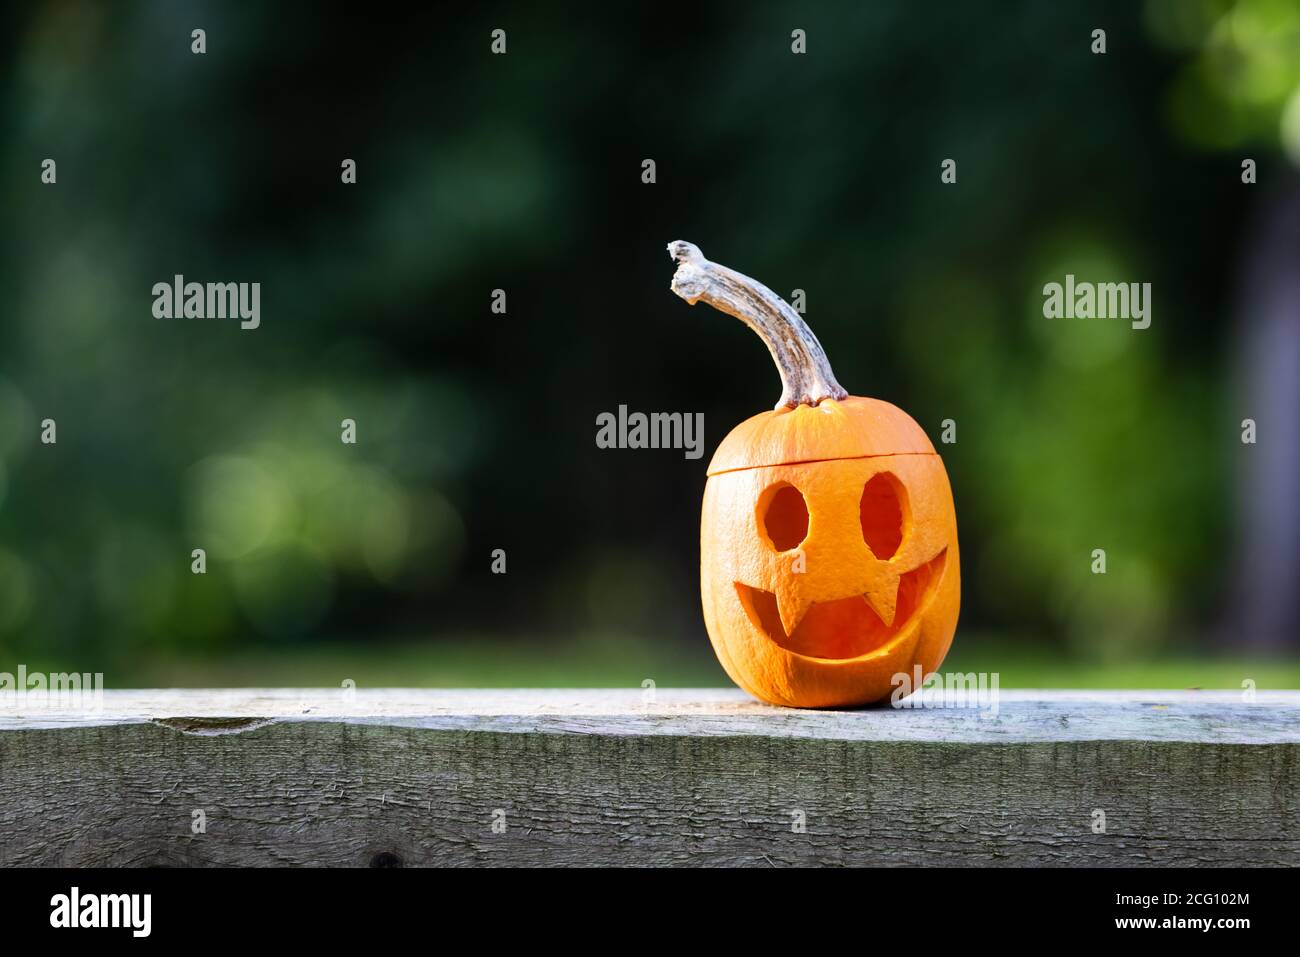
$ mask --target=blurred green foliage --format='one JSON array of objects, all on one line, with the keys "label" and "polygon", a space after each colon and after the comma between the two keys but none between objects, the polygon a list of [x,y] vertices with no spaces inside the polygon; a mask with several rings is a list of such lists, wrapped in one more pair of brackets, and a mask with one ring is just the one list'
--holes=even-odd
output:
[{"label": "blurred green foliage", "polygon": [[[0,289],[0,657],[113,667],[118,683],[232,665],[240,683],[310,683],[265,662],[297,662],[303,676],[360,668],[368,641],[384,681],[456,679],[417,661],[481,654],[476,681],[507,660],[506,683],[566,683],[545,663],[623,660],[636,670],[715,679],[697,607],[698,509],[705,468],[675,452],[601,451],[594,446],[595,414],[615,408],[704,411],[710,447],[780,391],[765,350],[739,325],[670,296],[665,242],[682,237],[783,292],[806,289],[809,318],[849,390],[895,401],[936,437],[943,418],[958,421],[958,444],[943,449],[957,500],[964,566],[963,641],[997,633],[1058,661],[1169,660],[1208,648],[1232,541],[1231,476],[1237,416],[1226,394],[1233,275],[1248,216],[1233,158],[1207,150],[1262,138],[1261,169],[1282,167],[1280,144],[1300,142],[1299,8],[1282,0],[1075,4],[965,2],[928,15],[909,3],[701,5],[688,21],[663,7],[318,8],[314,5],[107,5],[66,0],[6,12],[0,79]],[[1041,287],[1065,276],[1154,283],[1154,325],[1043,319]],[[261,281],[263,326],[152,318],[150,287],[179,273],[197,281]],[[509,55],[488,55],[489,31],[508,29]],[[940,186],[939,162],[959,158],[959,184]],[[790,28],[807,30],[809,55],[789,53]],[[1110,52],[1090,54],[1090,31],[1106,25]],[[58,186],[40,185],[39,162],[58,160]],[[39,421],[57,419],[58,445],[39,444]],[[1109,574],[1089,574],[1094,547],[1108,549]],[[339,184],[342,158],[357,159],[358,185]],[[491,289],[508,290],[508,314],[489,313]],[[193,547],[207,549],[208,574],[189,574]],[[207,29],[208,54],[190,54],[192,27]],[[357,446],[338,441],[342,418],[358,422]],[[508,574],[490,574],[490,551],[507,550]],[[642,158],[656,159],[658,183],[640,183]]]},{"label": "blurred green foliage", "polygon": [[1169,99],[1169,115],[1178,133],[1189,142],[1214,150],[1261,144],[1275,146],[1279,140],[1292,160],[1300,164],[1300,5],[1290,0],[1149,0],[1146,19],[1153,39],[1165,48],[1185,54],[1190,60],[1175,79]]}]

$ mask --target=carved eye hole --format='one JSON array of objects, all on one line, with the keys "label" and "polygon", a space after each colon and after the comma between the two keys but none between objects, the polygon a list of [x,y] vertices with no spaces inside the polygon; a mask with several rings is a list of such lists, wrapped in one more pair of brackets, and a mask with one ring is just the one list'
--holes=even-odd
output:
[{"label": "carved eye hole", "polygon": [[891,474],[882,472],[875,475],[865,484],[860,503],[860,520],[864,541],[878,560],[889,560],[897,551],[904,537],[905,493],[900,482]]},{"label": "carved eye hole", "polygon": [[797,547],[807,536],[809,521],[807,506],[801,493],[794,486],[782,483],[768,488],[764,493],[759,504],[760,526],[775,550],[783,552]]}]

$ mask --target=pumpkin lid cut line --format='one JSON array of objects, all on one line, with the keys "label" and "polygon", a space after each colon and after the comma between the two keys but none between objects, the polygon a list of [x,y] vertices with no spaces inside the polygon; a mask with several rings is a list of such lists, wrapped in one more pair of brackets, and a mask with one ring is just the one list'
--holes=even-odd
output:
[{"label": "pumpkin lid cut line", "polygon": [[816,464],[826,462],[851,461],[865,459],[899,457],[906,456],[929,457],[939,457],[938,452],[884,452],[872,454],[808,459],[775,462],[768,464],[747,465],[714,470],[711,466],[705,476],[712,476],[759,469]]}]

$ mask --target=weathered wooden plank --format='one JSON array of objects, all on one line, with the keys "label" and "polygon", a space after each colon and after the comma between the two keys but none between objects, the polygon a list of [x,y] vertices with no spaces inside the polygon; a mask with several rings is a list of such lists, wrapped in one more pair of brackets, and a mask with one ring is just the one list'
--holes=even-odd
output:
[{"label": "weathered wooden plank", "polygon": [[[0,864],[757,864],[1275,865],[1300,863],[1300,692],[1260,692],[1252,703],[1233,692],[1001,692],[996,712],[961,709],[808,712],[769,708],[731,690],[619,691],[310,690],[104,692],[100,711],[50,710],[0,694]],[[205,817],[206,833],[193,833],[197,811]]]}]

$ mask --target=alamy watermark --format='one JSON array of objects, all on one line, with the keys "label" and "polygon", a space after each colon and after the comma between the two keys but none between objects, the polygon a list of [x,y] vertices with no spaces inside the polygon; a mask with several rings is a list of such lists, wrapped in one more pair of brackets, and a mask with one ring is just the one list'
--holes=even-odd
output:
[{"label": "alamy watermark", "polygon": [[617,414],[603,411],[596,416],[596,444],[598,448],[655,449],[684,449],[686,459],[700,459],[703,453],[704,433],[704,413],[629,412],[627,405],[619,405]]},{"label": "alamy watermark", "polygon": [[182,318],[213,319],[240,318],[240,329],[251,330],[260,326],[260,282],[246,282],[186,282],[182,274],[176,274],[171,283],[161,281],[154,284],[151,291],[154,298],[152,313],[155,318]]},{"label": "alamy watermark", "polygon": [[152,895],[148,893],[95,894],[81,892],[79,887],[73,886],[67,894],[56,894],[50,899],[51,912],[49,920],[51,928],[116,928],[129,929],[136,938],[148,937],[151,932],[151,913]]},{"label": "alamy watermark", "polygon": [[1064,283],[1050,282],[1043,286],[1043,314],[1045,318],[1093,318],[1130,320],[1132,329],[1145,330],[1151,325],[1151,283],[1106,283],[1076,282],[1074,274],[1067,274]]},{"label": "alamy watermark", "polygon": [[925,673],[918,663],[911,672],[899,672],[892,676],[891,683],[894,689],[890,697],[891,708],[904,709],[968,708],[982,711],[981,717],[994,717],[998,714],[1000,673]]},{"label": "alamy watermark", "polygon": [[26,665],[19,664],[16,673],[0,672],[0,712],[8,710],[23,711],[30,710],[99,711],[103,708],[103,673],[50,673],[29,671]]}]

